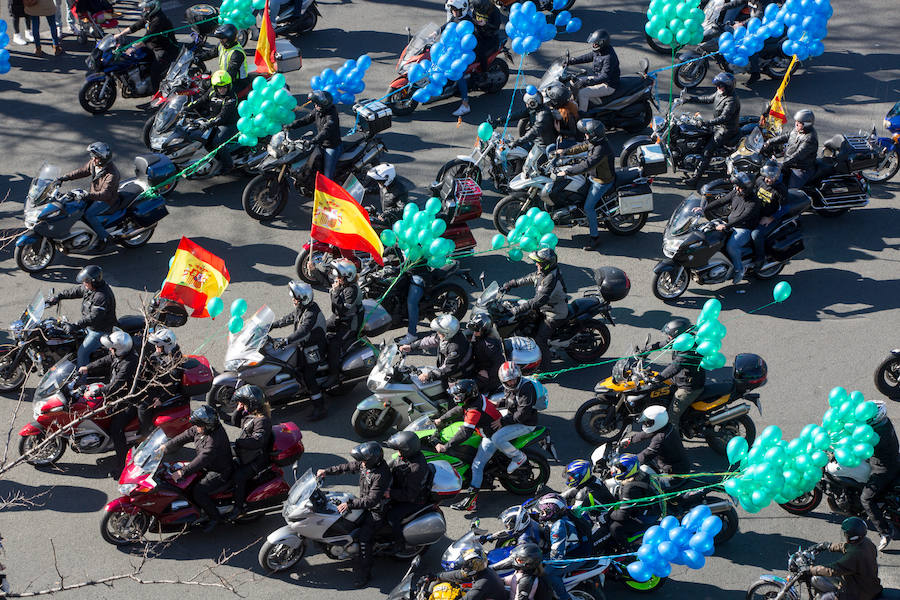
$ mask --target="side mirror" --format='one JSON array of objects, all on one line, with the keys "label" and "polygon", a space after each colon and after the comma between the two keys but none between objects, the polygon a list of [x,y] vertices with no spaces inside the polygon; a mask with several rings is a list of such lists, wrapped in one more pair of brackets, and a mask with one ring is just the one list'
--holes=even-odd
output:
[{"label": "side mirror", "polygon": [[651,338],[651,334],[648,333],[646,337],[645,343],[645,347],[646,347],[650,344]]},{"label": "side mirror", "polygon": [[646,57],[642,57],[639,62],[640,72],[647,76],[647,72],[648,74],[650,64],[648,59]]},{"label": "side mirror", "polygon": [[411,564],[411,567],[413,571],[417,570],[420,567],[421,563],[421,555],[417,555],[413,560]]},{"label": "side mirror", "polygon": [[484,290],[486,286],[485,285],[485,273],[486,272],[482,271],[479,276],[479,279],[481,283],[482,289]]}]

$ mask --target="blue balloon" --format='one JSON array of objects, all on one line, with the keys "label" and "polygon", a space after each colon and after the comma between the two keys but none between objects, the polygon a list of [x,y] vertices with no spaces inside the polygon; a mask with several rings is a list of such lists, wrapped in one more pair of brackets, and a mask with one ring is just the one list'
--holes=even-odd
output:
[{"label": "blue balloon", "polygon": [[320,75],[321,81],[326,85],[336,80],[336,74],[334,70],[330,68],[325,68]]},{"label": "blue balloon", "polygon": [[340,93],[340,98],[339,103],[346,104],[352,104],[354,100],[354,95],[350,93],[342,93],[341,95]]},{"label": "blue balloon", "polygon": [[555,38],[557,31],[554,25],[549,23],[545,23],[542,30],[540,37],[541,43],[546,42],[551,40]]},{"label": "blue balloon", "polygon": [[0,63],[0,74],[5,74],[9,72],[11,68],[10,64],[7,62],[2,62],[4,63]]},{"label": "blue balloon", "polygon": [[564,27],[571,21],[572,17],[571,13],[565,9],[557,15],[554,22],[557,27]]},{"label": "blue balloon", "polygon": [[465,65],[470,65],[475,60],[475,56],[474,52],[468,51],[461,56],[461,57]]},{"label": "blue balloon", "polygon": [[10,59],[10,54],[8,49],[4,48],[0,49],[0,62],[9,63]]},{"label": "blue balloon", "polygon": [[311,89],[316,90],[320,90],[322,87],[322,81],[320,77],[319,76],[315,76],[311,78]]},{"label": "blue balloon", "polygon": [[4,20],[0,20],[0,33],[6,33],[7,29],[7,24]]},{"label": "blue balloon", "polygon": [[511,38],[515,36],[516,29],[512,22],[513,21],[508,21],[505,26],[504,29],[508,37]]},{"label": "blue balloon", "polygon": [[431,70],[432,64],[431,60],[427,59],[424,59],[420,64],[424,72],[428,72]]},{"label": "blue balloon", "polygon": [[820,40],[816,40],[810,45],[809,56],[812,57],[816,57],[822,55],[824,52],[824,45]]},{"label": "blue balloon", "polygon": [[511,48],[515,53],[520,54],[526,54],[523,46],[523,38],[519,37],[514,37],[511,44]]},{"label": "blue balloon", "polygon": [[722,529],[722,522],[720,518],[714,515],[711,515],[703,520],[699,530],[712,536],[717,535]]},{"label": "blue balloon", "polygon": [[412,95],[412,99],[420,103],[424,103],[428,102],[431,96],[427,93],[427,88],[423,88],[418,90]]},{"label": "blue balloon", "polygon": [[718,38],[718,43],[720,47],[724,44],[728,43],[732,43],[733,39],[733,33],[730,31],[726,31],[721,34]]},{"label": "blue balloon", "polygon": [[539,38],[532,36],[527,36],[523,42],[527,53],[532,53],[538,50],[541,44],[541,40]]},{"label": "blue balloon", "polygon": [[443,85],[433,82],[425,88],[430,96],[435,96],[439,94],[443,91]]},{"label": "blue balloon", "polygon": [[789,27],[787,34],[788,39],[797,42],[803,35],[803,31],[799,25],[793,25]]},{"label": "blue balloon", "polygon": [[764,21],[768,22],[776,19],[779,11],[779,7],[776,3],[772,3],[767,6],[764,12]]},{"label": "blue balloon", "polygon": [[640,560],[628,564],[626,568],[632,579],[639,582],[646,582],[650,580],[652,576],[652,574],[648,568]]},{"label": "blue balloon", "polygon": [[421,79],[425,76],[425,72],[423,68],[420,63],[416,63],[410,66],[408,73],[408,77],[409,81],[417,81]]},{"label": "blue balloon", "polygon": [[535,4],[530,0],[522,3],[522,6],[520,12],[524,15],[530,19],[532,15],[536,14],[537,10]]},{"label": "blue balloon", "polygon": [[581,19],[577,17],[573,17],[566,27],[566,33],[576,33],[581,29],[582,25]]},{"label": "blue balloon", "polygon": [[445,24],[443,31],[443,36],[450,35],[455,35],[457,32],[458,23],[454,21],[450,21]]},{"label": "blue balloon", "polygon": [[797,48],[796,55],[798,61],[803,61],[809,58],[809,53],[806,47],[802,46]]},{"label": "blue balloon", "polygon": [[762,24],[759,18],[755,17],[749,19],[747,23],[747,32],[752,35],[756,33],[759,29]]},{"label": "blue balloon", "polygon": [[678,519],[671,515],[668,515],[661,520],[659,526],[667,531],[671,530],[679,526]]},{"label": "blue balloon", "polygon": [[439,41],[433,45],[430,50],[430,55],[433,61],[437,60],[444,54],[445,50],[445,44],[441,41]]},{"label": "blue balloon", "polygon": [[460,43],[460,47],[465,50],[473,50],[477,45],[477,40],[473,34],[467,34],[461,38]]},{"label": "blue balloon", "polygon": [[685,551],[679,551],[678,555],[670,561],[672,564],[681,565],[686,565],[687,563],[685,557]]},{"label": "blue balloon", "polygon": [[647,543],[643,543],[639,548],[637,552],[637,558],[647,564],[651,564],[658,561],[660,558],[655,545],[651,545]]},{"label": "blue balloon", "polygon": [[667,561],[670,561],[678,555],[680,551],[678,547],[673,542],[669,541],[664,541],[659,543],[657,547],[660,556]]},{"label": "blue balloon", "polygon": [[700,553],[692,549],[687,549],[683,553],[685,564],[692,569],[699,569],[703,567],[705,563],[705,557]]},{"label": "blue balloon", "polygon": [[362,71],[366,71],[371,65],[371,58],[366,54],[359,56],[356,62],[356,68]]},{"label": "blue balloon", "polygon": [[[5,32],[0,32],[0,48],[5,48],[9,42],[9,36]],[[5,21],[0,21],[4,23],[5,25]]]},{"label": "blue balloon", "polygon": [[460,36],[464,36],[468,34],[472,34],[474,31],[474,24],[470,21],[463,21],[458,24],[457,28],[457,32],[458,32]]},{"label": "blue balloon", "polygon": [[536,86],[532,85],[528,85],[525,89],[525,92],[532,95],[537,93],[538,90]]},{"label": "blue balloon", "polygon": [[747,33],[747,30],[742,26],[738,26],[735,30],[733,36],[735,43],[741,42]]},{"label": "blue balloon", "polygon": [[669,540],[679,548],[683,548],[688,547],[692,532],[688,528],[682,527],[677,527],[669,531]]},{"label": "blue balloon", "polygon": [[566,5],[567,4],[567,0],[553,0],[552,6],[555,11],[563,9]]},{"label": "blue balloon", "polygon": [[659,562],[652,565],[653,574],[658,577],[663,578],[668,577],[671,573],[671,565],[667,562]]},{"label": "blue balloon", "polygon": [[642,538],[643,542],[643,545],[652,545],[658,542],[668,539],[667,531],[659,526],[655,525],[647,529]]},{"label": "blue balloon", "polygon": [[536,31],[543,27],[546,23],[546,18],[544,14],[540,12],[538,12],[531,17],[530,22],[530,31]]}]

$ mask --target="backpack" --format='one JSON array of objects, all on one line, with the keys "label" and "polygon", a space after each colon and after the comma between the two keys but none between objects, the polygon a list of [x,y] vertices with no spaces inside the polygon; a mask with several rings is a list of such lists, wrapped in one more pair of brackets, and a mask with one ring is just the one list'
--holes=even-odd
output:
[{"label": "backpack", "polygon": [[522,379],[532,384],[535,390],[536,396],[534,407],[537,411],[542,411],[547,409],[549,405],[548,394],[547,388],[537,379],[530,377],[523,377]]}]

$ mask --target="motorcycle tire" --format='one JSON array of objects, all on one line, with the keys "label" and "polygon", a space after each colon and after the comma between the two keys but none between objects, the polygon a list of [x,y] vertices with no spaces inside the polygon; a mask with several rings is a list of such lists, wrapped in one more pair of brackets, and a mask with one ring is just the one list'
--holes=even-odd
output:
[{"label": "motorcycle tire", "polygon": [[874,377],[874,381],[876,388],[880,393],[889,398],[895,400],[900,400],[900,357],[892,356],[886,359],[877,367]]},{"label": "motorcycle tire", "polygon": [[469,306],[469,298],[467,293],[460,285],[453,283],[445,283],[436,285],[430,296],[427,306],[422,306],[420,311],[429,321],[439,314],[451,314],[459,320],[464,318]]},{"label": "motorcycle tire", "polygon": [[29,370],[28,366],[24,360],[14,369],[9,368],[13,358],[13,353],[15,346],[6,345],[0,352],[0,393],[10,392],[15,391],[21,388],[26,380]]},{"label": "motorcycle tire", "polygon": [[115,81],[111,81],[107,88],[107,94],[101,98],[100,94],[104,83],[104,79],[86,81],[82,86],[78,95],[79,102],[83,109],[89,113],[94,114],[102,114],[108,111],[113,105],[117,96],[117,87]]},{"label": "motorcycle tire", "polygon": [[659,54],[670,56],[672,55],[672,49],[670,45],[664,44],[657,39],[652,37],[648,34],[645,33],[645,38],[648,45],[653,51]]},{"label": "motorcycle tire", "polygon": [[[769,581],[758,581],[749,588],[746,595],[746,600],[765,600],[774,598],[782,592],[785,587],[781,584]],[[785,592],[784,596],[789,596],[791,595]]]},{"label": "motorcycle tire", "polygon": [[575,361],[580,364],[585,364],[596,360],[603,356],[610,346],[611,334],[606,324],[596,319],[591,319],[583,324],[583,330],[576,335],[575,338],[585,338],[589,334],[591,339],[591,343],[590,347],[578,345],[573,337],[572,343],[566,349],[566,354]]},{"label": "motorcycle tire", "polygon": [[175,190],[182,177],[172,177],[168,182],[164,184],[157,188],[157,192],[162,196],[166,196]]},{"label": "motorcycle tire", "polygon": [[394,116],[407,116],[413,113],[419,105],[418,101],[411,99],[414,92],[413,88],[404,88],[400,92],[390,95],[386,102],[391,109]]},{"label": "motorcycle tire", "polygon": [[498,76],[497,80],[489,87],[484,89],[485,93],[493,94],[502,91],[508,82],[510,73],[509,67],[505,61],[497,57],[490,65],[488,68],[487,77],[491,77]]},{"label": "motorcycle tire", "polygon": [[147,149],[151,149],[151,134],[156,116],[155,112],[149,117],[148,117],[143,126],[141,138],[144,145]]},{"label": "motorcycle tire", "polygon": [[[142,541],[150,525],[150,517],[143,512],[132,514],[120,509],[105,512],[100,525],[100,532],[103,540],[115,546],[121,547],[135,544]],[[130,535],[121,535],[122,528],[117,526],[122,519],[129,528],[123,531]]]},{"label": "motorcycle tire", "polygon": [[[791,57],[779,56],[779,64],[776,65],[771,59],[766,65],[762,67],[762,71],[770,78],[776,80],[781,80],[786,73],[791,61]],[[799,65],[798,65],[793,72],[797,72],[799,69]]]},{"label": "motorcycle tire", "polygon": [[475,181],[481,187],[482,176],[481,169],[474,163],[468,160],[454,159],[444,164],[438,171],[436,179],[437,182],[443,182],[448,176],[452,179],[460,179],[469,178]]},{"label": "motorcycle tire", "polygon": [[755,279],[763,280],[767,280],[772,279],[778,276],[782,271],[786,265],[786,263],[782,262],[768,269],[758,271],[754,271],[753,275]]},{"label": "motorcycle tire", "polygon": [[583,585],[569,592],[570,597],[576,600],[606,600],[606,596],[599,584],[581,584]]},{"label": "motorcycle tire", "polygon": [[526,200],[525,196],[519,193],[515,193],[506,196],[499,201],[495,207],[493,217],[494,225],[498,232],[504,235],[508,235],[509,231],[515,226],[515,222],[518,217],[522,215],[522,208],[525,204]]},{"label": "motorcycle tire", "polygon": [[274,183],[276,191],[273,197],[269,191],[273,184],[272,179],[275,175],[263,173],[256,176],[245,186],[242,196],[242,205],[246,213],[252,218],[261,222],[267,222],[275,218],[284,210],[289,194],[288,182],[284,179],[279,183]]},{"label": "motorcycle tire", "polygon": [[234,413],[237,408],[237,404],[233,399],[235,388],[231,386],[219,385],[213,385],[207,396],[207,403],[216,410],[222,419],[227,419],[230,415]]},{"label": "motorcycle tire", "polygon": [[45,254],[40,257],[40,260],[32,262],[31,258],[37,251],[33,248],[37,245],[40,249],[40,241],[36,243],[15,247],[14,254],[15,262],[20,269],[28,273],[35,273],[41,271],[49,266],[52,262],[55,255],[56,249],[53,243],[48,243],[46,247]]},{"label": "motorcycle tire", "polygon": [[620,156],[620,168],[624,169],[637,168],[641,168],[640,159],[638,152],[638,148],[642,145],[648,145],[652,143],[650,141],[636,145],[624,151]]},{"label": "motorcycle tire", "polygon": [[365,439],[373,439],[382,436],[392,428],[396,419],[396,412],[393,408],[389,408],[390,412],[381,426],[376,426],[377,420],[381,412],[379,409],[368,409],[364,410],[356,409],[351,418],[351,424],[355,432],[361,437]]},{"label": "motorcycle tire", "polygon": [[[723,526],[719,533],[714,536],[714,544],[717,547],[729,541],[739,530],[739,516],[733,505],[725,512],[716,514],[721,520]],[[723,501],[723,499],[710,497],[708,500],[713,501]]]},{"label": "motorcycle tire", "polygon": [[292,568],[305,556],[306,552],[307,542],[306,538],[301,538],[299,547],[295,548],[267,541],[262,546],[258,554],[258,561],[260,565],[266,572],[270,573],[281,572]]},{"label": "motorcycle tire", "polygon": [[607,398],[594,398],[582,404],[577,410],[574,417],[575,429],[581,438],[595,447],[619,437],[625,425],[624,418],[618,414],[609,428],[605,426],[606,421],[609,410],[616,410]]},{"label": "motorcycle tire", "polygon": [[638,232],[643,228],[647,221],[649,213],[646,212],[627,215],[614,215],[604,222],[611,233],[618,236],[627,236],[632,235]]},{"label": "motorcycle tire", "polygon": [[819,209],[813,208],[814,212],[820,216],[827,218],[836,218],[841,216],[847,213],[851,209],[847,208],[827,209]]},{"label": "motorcycle tire", "polygon": [[[42,449],[40,454],[26,459],[27,463],[35,467],[48,467],[54,465],[63,455],[66,449],[66,440],[61,436],[56,436]],[[43,433],[37,435],[23,436],[20,439],[18,448],[20,456],[25,456],[29,454],[39,445],[47,439],[45,434]]]},{"label": "motorcycle tire", "polygon": [[238,31],[237,40],[238,44],[244,48],[252,37],[252,31],[249,29],[242,29]]},{"label": "motorcycle tire", "polygon": [[791,514],[802,516],[811,512],[822,502],[823,494],[820,488],[817,485],[812,491],[790,501],[779,505],[782,509]]},{"label": "motorcycle tire", "polygon": [[715,452],[722,456],[726,456],[726,448],[729,441],[734,437],[740,436],[745,438],[748,444],[752,446],[756,433],[755,424],[749,416],[745,414],[735,419],[728,421],[717,426],[712,426],[714,432],[720,431],[727,426],[734,435],[709,435],[705,438],[708,446]]},{"label": "motorcycle tire", "polygon": [[893,178],[900,168],[900,153],[896,150],[886,150],[880,160],[876,170],[866,170],[862,171],[863,177],[870,183],[883,183]]},{"label": "motorcycle tire", "polygon": [[687,89],[696,87],[702,83],[708,72],[709,65],[707,60],[697,60],[694,62],[680,65],[675,69],[673,82],[679,89]]},{"label": "motorcycle tire", "polygon": [[301,18],[297,28],[299,34],[306,33],[314,30],[318,21],[318,13],[314,10],[308,10]]},{"label": "motorcycle tire", "polygon": [[147,244],[155,231],[155,225],[129,238],[120,239],[118,242],[123,247],[131,249],[138,248]]},{"label": "motorcycle tire", "polygon": [[638,116],[635,120],[629,122],[629,124],[623,127],[626,132],[631,133],[638,133],[651,126],[653,113],[652,107],[649,101],[645,101]]},{"label": "motorcycle tire", "polygon": [[[512,474],[507,474],[505,468],[501,469],[498,479],[503,488],[516,495],[533,497],[549,480],[550,472],[550,465],[545,457],[530,449],[523,450],[527,457],[527,462]],[[530,470],[530,476],[527,480],[522,478],[525,473],[526,465]],[[537,468],[537,476],[534,475]]]},{"label": "motorcycle tire", "polygon": [[[653,285],[653,292],[656,297],[664,302],[669,302],[681,296],[687,289],[691,280],[689,271],[683,267],[679,267],[675,274],[674,281],[671,271],[662,271],[654,274]],[[671,284],[667,283],[671,281]]]},{"label": "motorcycle tire", "polygon": [[294,264],[296,273],[301,280],[315,287],[326,287],[328,282],[325,275],[315,268],[310,266],[309,260],[310,250],[302,247],[298,254]]}]

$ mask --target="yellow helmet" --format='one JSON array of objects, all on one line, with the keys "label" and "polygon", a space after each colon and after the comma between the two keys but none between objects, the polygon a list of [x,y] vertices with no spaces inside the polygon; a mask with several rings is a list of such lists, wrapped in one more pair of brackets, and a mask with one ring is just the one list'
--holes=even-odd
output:
[{"label": "yellow helmet", "polygon": [[232,84],[232,79],[228,72],[223,70],[217,70],[212,74],[211,79],[211,84],[214,86],[226,86]]}]

